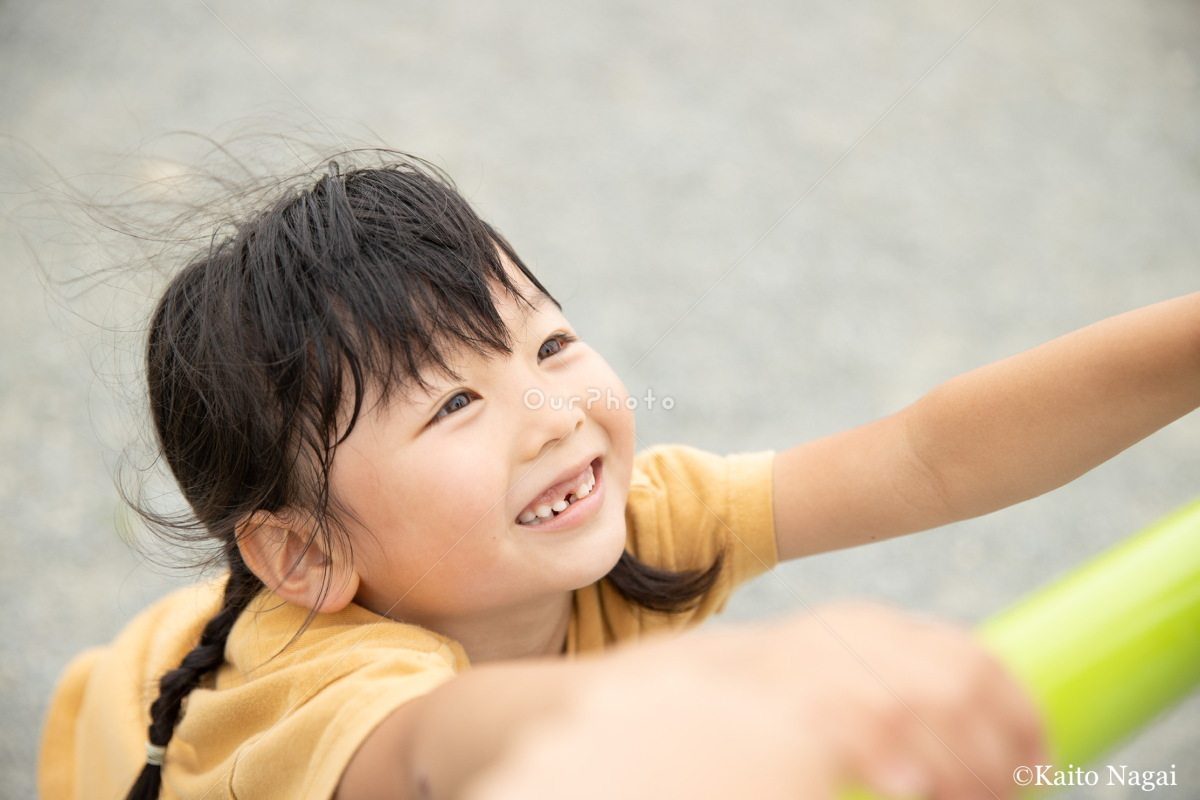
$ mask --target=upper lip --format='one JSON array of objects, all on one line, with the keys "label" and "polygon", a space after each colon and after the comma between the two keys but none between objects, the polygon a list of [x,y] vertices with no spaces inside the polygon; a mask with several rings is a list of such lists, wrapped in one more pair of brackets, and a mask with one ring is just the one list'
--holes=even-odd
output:
[{"label": "upper lip", "polygon": [[543,485],[542,489],[529,496],[528,500],[517,509],[517,515],[535,500],[553,487],[578,476],[590,465],[600,458],[600,454],[595,454],[577,462],[573,466],[565,468],[555,479]]}]

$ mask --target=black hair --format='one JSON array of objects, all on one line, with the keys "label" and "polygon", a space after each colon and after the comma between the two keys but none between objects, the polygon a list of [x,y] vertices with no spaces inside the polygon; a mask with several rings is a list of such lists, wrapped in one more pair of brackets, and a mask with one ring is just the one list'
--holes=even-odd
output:
[{"label": "black hair", "polygon": [[[473,211],[442,172],[421,161],[399,156],[385,165],[341,170],[334,161],[318,180],[293,189],[213,243],[171,280],[151,319],[146,360],[150,408],[160,451],[192,511],[184,518],[138,510],[161,530],[216,543],[230,572],[221,610],[208,622],[196,647],[159,681],[159,694],[150,708],[149,743],[165,748],[172,736],[185,698],[224,658],[226,640],[239,615],[265,586],[244,564],[238,549],[238,534],[255,511],[302,510],[315,522],[309,543],[350,553],[340,520],[347,518],[328,486],[335,449],[356,426],[368,388],[386,396],[422,382],[429,369],[450,371],[445,354],[463,345],[480,354],[508,352],[509,334],[494,302],[494,290],[528,303],[505,270],[503,257],[511,261],[538,291],[553,299],[506,241]],[[721,558],[705,570],[676,572],[650,567],[626,551],[606,579],[629,603],[667,614],[693,607],[719,577]],[[127,798],[157,798],[161,785],[161,766],[146,764]]]}]

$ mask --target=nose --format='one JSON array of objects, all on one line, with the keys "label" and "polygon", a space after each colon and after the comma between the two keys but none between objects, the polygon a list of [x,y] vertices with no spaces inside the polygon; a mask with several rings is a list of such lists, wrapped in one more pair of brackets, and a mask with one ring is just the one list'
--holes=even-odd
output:
[{"label": "nose", "polygon": [[540,389],[531,389],[525,393],[523,404],[527,414],[522,426],[528,452],[534,459],[539,458],[551,449],[570,437],[581,428],[586,418],[583,398],[554,395]]}]

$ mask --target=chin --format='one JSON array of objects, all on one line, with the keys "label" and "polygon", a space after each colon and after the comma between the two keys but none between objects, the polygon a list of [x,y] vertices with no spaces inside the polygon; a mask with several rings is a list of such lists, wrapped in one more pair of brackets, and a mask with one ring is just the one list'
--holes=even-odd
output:
[{"label": "chin", "polygon": [[607,575],[617,564],[625,550],[626,540],[626,531],[623,523],[610,533],[606,531],[604,537],[598,537],[589,550],[579,562],[579,568],[574,576],[570,589],[577,589],[595,583]]}]

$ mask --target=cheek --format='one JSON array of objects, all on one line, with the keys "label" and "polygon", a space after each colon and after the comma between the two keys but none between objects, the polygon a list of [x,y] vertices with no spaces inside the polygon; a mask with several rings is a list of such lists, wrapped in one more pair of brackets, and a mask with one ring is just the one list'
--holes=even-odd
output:
[{"label": "cheek", "polygon": [[427,452],[414,454],[411,468],[406,471],[400,513],[411,514],[411,528],[440,545],[448,546],[469,531],[482,525],[495,514],[503,514],[506,507],[504,501],[506,491],[505,474],[497,468],[495,454],[502,451],[496,442],[480,447],[472,437],[461,436],[446,440]]},{"label": "cheek", "polygon": [[340,455],[331,478],[331,487],[351,518],[385,551],[403,549],[414,557],[436,553],[434,557],[444,554],[445,538],[457,532],[459,536],[495,503],[500,495],[489,485],[484,460],[462,448],[444,446],[407,452],[404,459],[389,459],[385,453],[348,452]]},{"label": "cheek", "polygon": [[412,591],[405,603],[421,605],[441,595],[447,584],[461,592],[461,573],[482,574],[491,564],[488,552],[492,516],[504,513],[503,489],[492,486],[480,467],[480,459],[449,451],[438,456],[417,460],[420,467],[396,471],[369,486],[359,486],[351,493],[363,506],[351,508],[368,534],[356,536],[356,555],[364,581],[372,591]]},{"label": "cheek", "polygon": [[[608,436],[612,452],[607,467],[610,480],[609,491],[615,493],[609,496],[622,508],[632,474],[633,457],[636,450],[635,413],[627,404],[628,392],[619,378],[601,358],[598,363],[589,373],[589,387],[599,387],[603,396],[593,404],[589,416],[604,429]],[[610,397],[618,402],[606,402]]]},{"label": "cheek", "polygon": [[623,405],[621,409],[607,412],[608,416],[606,426],[609,430],[614,449],[623,461],[631,461],[636,447],[636,442],[634,418],[634,411]]},{"label": "cheek", "polygon": [[604,363],[602,372],[596,377],[606,385],[613,396],[620,400],[616,404],[602,403],[596,404],[599,410],[598,417],[609,430],[615,446],[622,455],[632,455],[635,444],[635,411],[629,407],[627,390],[617,375]]}]

